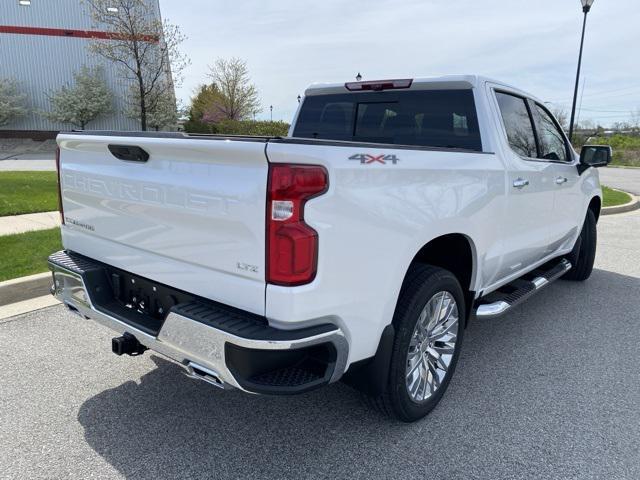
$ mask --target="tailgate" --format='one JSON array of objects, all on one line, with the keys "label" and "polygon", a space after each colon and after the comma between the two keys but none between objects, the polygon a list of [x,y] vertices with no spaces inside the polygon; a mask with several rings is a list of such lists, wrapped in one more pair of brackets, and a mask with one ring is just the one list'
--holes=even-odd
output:
[{"label": "tailgate", "polygon": [[[116,136],[62,134],[57,137],[60,148],[61,182],[65,224],[62,231],[65,248],[138,275],[185,291],[264,315],[265,269],[265,209],[268,168],[264,139],[236,139],[136,136]],[[141,148],[150,155],[147,161],[120,160],[110,152],[109,145]]]}]

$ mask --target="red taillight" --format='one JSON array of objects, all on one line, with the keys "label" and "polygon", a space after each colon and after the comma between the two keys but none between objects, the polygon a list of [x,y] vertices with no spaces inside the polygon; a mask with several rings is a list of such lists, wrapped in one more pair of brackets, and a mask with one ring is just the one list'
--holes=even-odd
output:
[{"label": "red taillight", "polygon": [[62,200],[61,172],[60,165],[60,149],[58,146],[56,149],[56,158],[55,156],[57,174],[58,186],[57,191],[58,189],[58,207],[60,214],[62,224],[65,224],[64,214]]},{"label": "red taillight", "polygon": [[398,79],[394,80],[382,80],[358,82],[349,82],[345,83],[345,88],[350,91],[364,91],[369,90],[378,91],[390,89],[405,89],[411,87],[413,79]]},{"label": "red taillight", "polygon": [[318,233],[304,222],[304,206],[307,200],[325,192],[328,187],[328,176],[324,167],[286,164],[271,164],[269,171],[267,215],[267,282],[278,285],[293,286],[311,282],[316,274],[318,250]]}]

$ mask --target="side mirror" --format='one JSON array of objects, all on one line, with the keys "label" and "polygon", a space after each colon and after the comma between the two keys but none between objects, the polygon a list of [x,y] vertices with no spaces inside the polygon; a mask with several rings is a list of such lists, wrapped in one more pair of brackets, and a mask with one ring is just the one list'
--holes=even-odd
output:
[{"label": "side mirror", "polygon": [[606,166],[612,161],[612,150],[610,146],[596,145],[586,145],[582,147],[580,155],[580,173],[590,167],[601,167]]}]

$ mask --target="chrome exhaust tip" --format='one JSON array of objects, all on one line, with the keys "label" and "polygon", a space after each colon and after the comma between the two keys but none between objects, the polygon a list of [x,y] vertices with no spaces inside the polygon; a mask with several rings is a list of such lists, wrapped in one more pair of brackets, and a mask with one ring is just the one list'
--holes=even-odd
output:
[{"label": "chrome exhaust tip", "polygon": [[186,366],[187,373],[186,373],[188,377],[201,380],[214,386],[221,389],[226,389],[228,388],[225,384],[220,378],[217,372],[190,361]]}]

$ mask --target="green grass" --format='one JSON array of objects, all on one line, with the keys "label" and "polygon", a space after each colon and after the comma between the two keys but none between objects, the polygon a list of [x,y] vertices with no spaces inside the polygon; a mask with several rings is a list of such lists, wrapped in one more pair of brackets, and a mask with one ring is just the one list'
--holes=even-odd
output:
[{"label": "green grass", "polygon": [[2,261],[0,265],[0,281],[43,272],[47,270],[47,258],[52,253],[62,249],[59,227],[54,229],[44,230],[4,236],[0,236],[0,249]]},{"label": "green grass", "polygon": [[8,172],[0,172],[0,216],[14,215],[57,210],[57,172],[10,171]]},{"label": "green grass", "polygon": [[631,201],[631,197],[627,193],[612,189],[606,186],[602,186],[603,196],[603,206],[606,207],[615,206],[625,204]]}]

